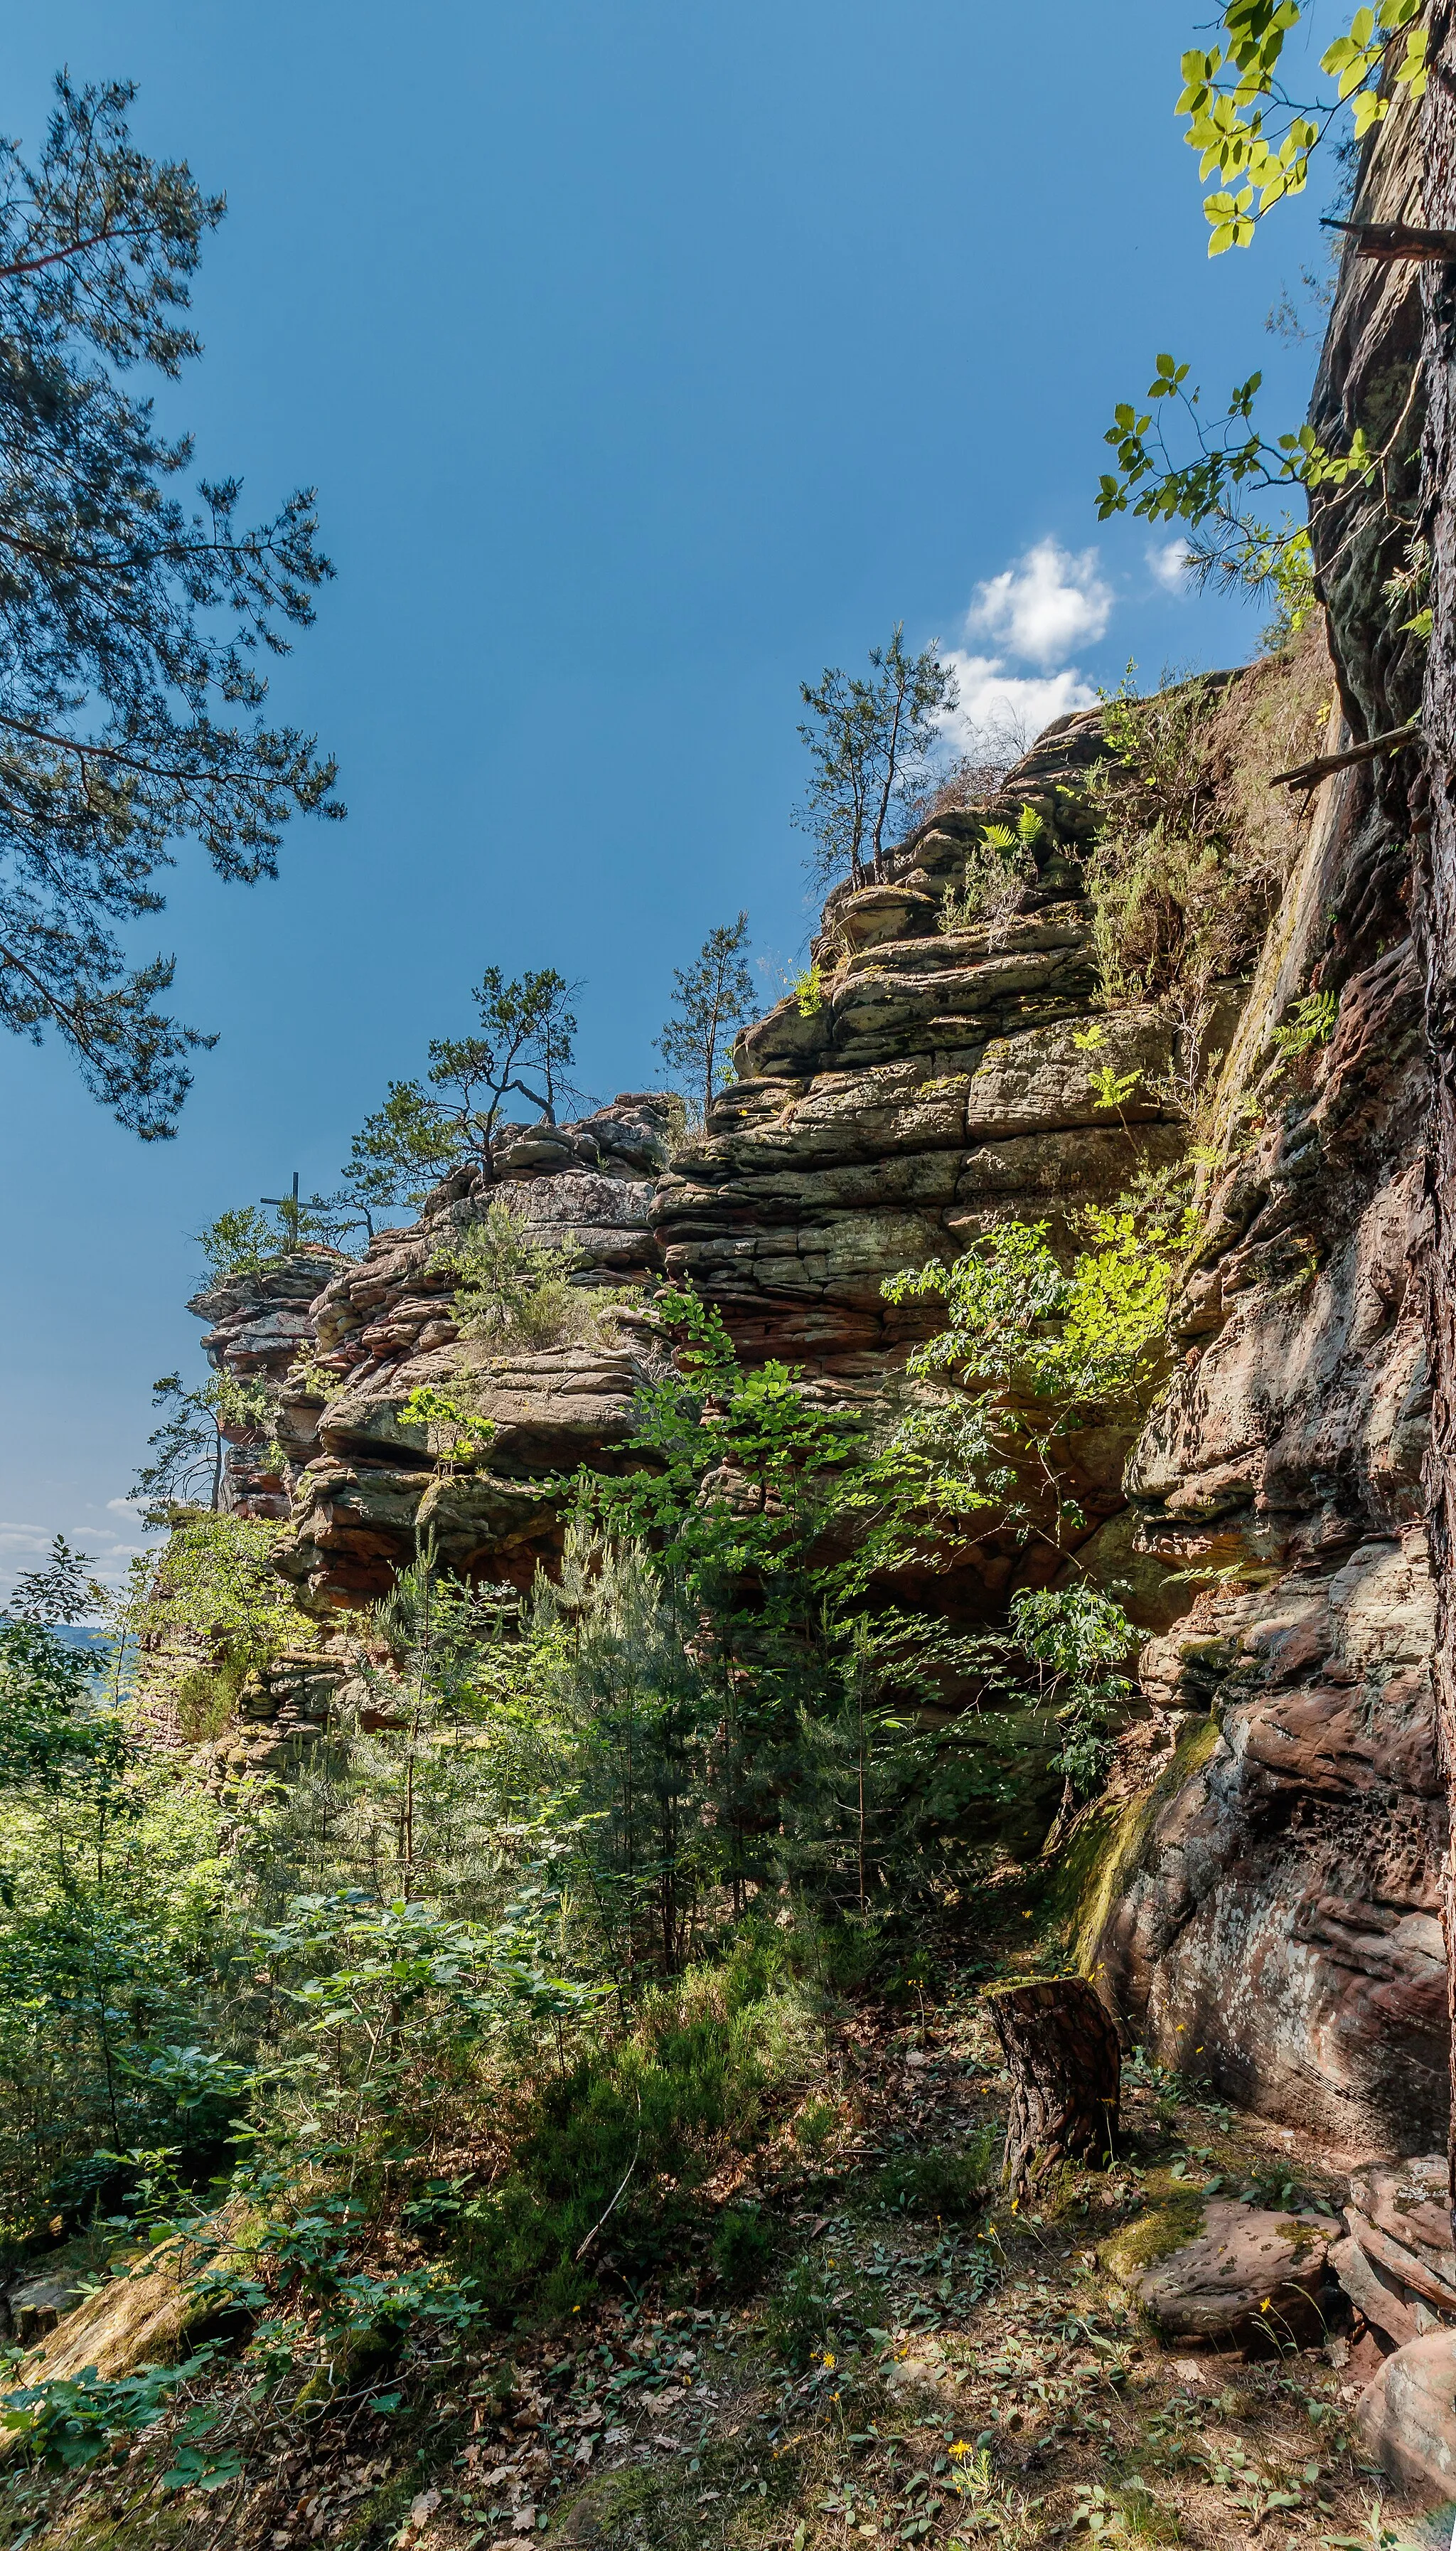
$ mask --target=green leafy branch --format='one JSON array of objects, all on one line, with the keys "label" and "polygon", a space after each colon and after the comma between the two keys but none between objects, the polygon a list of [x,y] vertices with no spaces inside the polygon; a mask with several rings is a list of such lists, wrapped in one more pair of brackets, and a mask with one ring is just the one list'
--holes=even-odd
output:
[{"label": "green leafy branch", "polygon": [[1305,189],[1311,157],[1343,104],[1352,105],[1355,139],[1361,138],[1388,114],[1391,101],[1385,78],[1388,56],[1392,63],[1391,88],[1407,87],[1414,100],[1422,96],[1427,80],[1427,30],[1416,24],[1421,0],[1386,0],[1357,10],[1347,30],[1320,56],[1319,69],[1336,84],[1333,98],[1302,103],[1289,97],[1278,77],[1287,39],[1305,18],[1304,0],[1228,0],[1220,19],[1221,42],[1207,50],[1190,50],[1181,58],[1183,85],[1176,111],[1189,119],[1185,140],[1200,155],[1200,182],[1220,181],[1204,197],[1211,257],[1251,243],[1257,222],[1278,203]]},{"label": "green leafy branch", "polygon": [[[1116,469],[1100,476],[1097,506],[1100,521],[1126,510],[1153,523],[1183,520],[1198,537],[1190,546],[1189,566],[1200,582],[1214,572],[1254,593],[1272,586],[1280,602],[1282,630],[1296,631],[1313,604],[1313,561],[1310,531],[1286,513],[1279,529],[1247,510],[1249,496],[1302,490],[1307,500],[1329,499],[1355,482],[1369,486],[1379,479],[1389,507],[1388,466],[1407,422],[1408,397],[1384,448],[1375,450],[1357,425],[1346,454],[1331,453],[1309,424],[1270,440],[1253,420],[1263,374],[1256,371],[1233,389],[1224,415],[1211,424],[1201,405],[1202,391],[1185,387],[1190,366],[1160,352],[1145,413],[1121,401],[1104,438],[1116,454]],[[1175,400],[1195,443],[1191,458],[1175,458],[1168,441],[1166,400]]]},{"label": "green leafy branch", "polygon": [[1146,396],[1152,403],[1176,397],[1195,430],[1197,458],[1178,463],[1170,455],[1162,418],[1119,402],[1104,438],[1116,451],[1118,469],[1100,478],[1098,505],[1100,521],[1124,510],[1154,522],[1182,519],[1195,528],[1213,516],[1240,520],[1236,491],[1248,486],[1263,490],[1303,488],[1309,494],[1326,486],[1343,487],[1353,478],[1374,479],[1385,456],[1372,450],[1358,426],[1346,455],[1330,454],[1308,425],[1270,442],[1253,423],[1253,407],[1263,380],[1257,371],[1232,391],[1224,417],[1211,430],[1200,408],[1201,391],[1184,388],[1190,366],[1161,352]]}]

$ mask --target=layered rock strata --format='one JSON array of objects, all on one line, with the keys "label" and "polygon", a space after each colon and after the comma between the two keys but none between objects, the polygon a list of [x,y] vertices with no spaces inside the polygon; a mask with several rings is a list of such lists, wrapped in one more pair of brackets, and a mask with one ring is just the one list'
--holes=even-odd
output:
[{"label": "layered rock strata", "polygon": [[1418,2157],[1403,2163],[1368,2166],[1351,2178],[1346,2237],[1333,2246],[1329,2258],[1344,2293],[1391,2346],[1400,2348],[1456,2318],[1456,2258],[1446,2197],[1447,2163],[1444,2155]]},{"label": "layered rock strata", "polygon": [[[718,1306],[746,1355],[778,1355],[840,1378],[875,1378],[923,1324],[884,1303],[882,1279],[901,1269],[957,1253],[999,1213],[1048,1219],[1063,1230],[1080,1204],[1115,1196],[1139,1167],[1176,1159],[1185,1139],[1177,1110],[1159,1090],[1169,1071],[1169,1028],[1151,1008],[1111,1013],[1097,1060],[1143,1075],[1120,1123],[1096,1101],[1088,1053],[1076,1043],[1101,1000],[1078,853],[1093,825],[1079,781],[1104,749],[1100,711],[1061,720],[1008,776],[1001,796],[982,807],[932,819],[898,852],[895,883],[830,895],[817,949],[824,988],[816,1004],[788,998],[737,1040],[737,1080],[713,1106],[705,1136],[677,1155],[657,1187],[653,1213],[669,1277],[690,1281]],[[1013,822],[1027,807],[1043,820],[1035,879],[1006,918],[945,928],[986,822]]]},{"label": "layered rock strata", "polygon": [[202,1290],[186,1305],[193,1315],[210,1323],[202,1347],[216,1373],[238,1385],[262,1385],[269,1418],[260,1424],[220,1414],[220,1508],[254,1519],[282,1519],[289,1513],[289,1484],[280,1419],[287,1376],[296,1359],[315,1344],[313,1305],[328,1278],[348,1263],[336,1251],[310,1246],[267,1268],[236,1274]]},{"label": "layered rock strata", "polygon": [[[525,1586],[559,1538],[559,1501],[544,1484],[627,1440],[636,1395],[655,1368],[650,1327],[632,1310],[632,1297],[661,1275],[661,1258],[648,1218],[654,1180],[667,1157],[668,1101],[659,1093],[629,1093],[576,1125],[513,1128],[498,1146],[496,1182],[469,1166],[452,1173],[434,1193],[419,1224],[377,1234],[359,1263],[340,1266],[308,1309],[308,1354],[299,1377],[278,1388],[277,1429],[289,1455],[290,1534],[278,1558],[308,1607],[325,1613],[383,1593],[423,1533],[431,1536],[441,1565]],[[484,1360],[461,1345],[448,1252],[502,1195],[519,1210],[533,1239],[565,1252],[582,1293],[626,1294],[590,1322],[592,1340]],[[488,1465],[466,1476],[443,1473],[434,1458],[429,1427],[404,1417],[404,1405],[422,1384],[450,1391],[469,1362],[471,1406],[493,1426]]]}]

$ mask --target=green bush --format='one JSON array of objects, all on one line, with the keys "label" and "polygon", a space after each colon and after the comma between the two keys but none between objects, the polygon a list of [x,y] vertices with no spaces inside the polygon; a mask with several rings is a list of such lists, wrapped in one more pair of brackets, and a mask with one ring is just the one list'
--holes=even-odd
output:
[{"label": "green bush", "polygon": [[767,2318],[768,2339],[775,2353],[795,2371],[802,2372],[822,2349],[831,2330],[832,2312],[829,2290],[822,2271],[812,2261],[802,2260],[795,2264],[771,2305]]},{"label": "green bush", "polygon": [[[748,1954],[714,1970],[698,1969],[647,1995],[632,2035],[588,2046],[569,2067],[535,2092],[514,2137],[514,2165],[497,2187],[463,2210],[456,2269],[475,2278],[491,2311],[548,2319],[568,2311],[591,2291],[594,2265],[607,2252],[638,2273],[672,2262],[694,2215],[694,2192],[728,2150],[750,2152],[762,2136],[767,2100],[796,2082],[804,2059],[799,1997],[793,1988],[774,1981],[767,1964],[750,1944]],[[601,2232],[580,2263],[575,2255],[598,2224]],[[745,2263],[752,2244],[735,2234]]]},{"label": "green bush", "polygon": [[940,2148],[897,2157],[879,2174],[878,2191],[884,2204],[905,2212],[933,2217],[964,2217],[977,2211],[997,2179],[999,2164],[998,2139],[991,2130],[979,2131],[968,2145],[958,2149]]},{"label": "green bush", "polygon": [[713,2260],[728,2296],[742,2296],[759,2286],[771,2262],[774,2245],[772,2227],[756,2208],[726,2208],[713,2242]]}]

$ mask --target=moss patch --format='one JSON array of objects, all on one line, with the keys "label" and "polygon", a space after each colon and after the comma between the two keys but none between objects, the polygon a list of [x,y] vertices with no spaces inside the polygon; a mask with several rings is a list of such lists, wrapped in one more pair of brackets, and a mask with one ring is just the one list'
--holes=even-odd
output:
[{"label": "moss patch", "polygon": [[1131,2286],[1149,2268],[1202,2236],[1205,2228],[1205,2204],[1198,2193],[1173,2180],[1170,2170],[1149,2172],[1146,2184],[1147,2204],[1141,2215],[1117,2230],[1104,2246],[1103,2257],[1110,2272],[1124,2286]]},{"label": "moss patch", "polygon": [[1067,1928],[1070,1963],[1083,1975],[1094,1973],[1101,1939],[1115,1902],[1126,1888],[1154,1833],[1163,1807],[1210,1761],[1221,1737],[1215,1720],[1199,1720],[1181,1734],[1171,1762],[1149,1789],[1130,1799],[1098,1800],[1080,1816],[1058,1860],[1046,1893],[1050,1914]]},{"label": "moss patch", "polygon": [[795,2507],[811,2471],[818,2471],[824,2459],[822,2438],[801,2436],[767,2454],[755,2436],[747,2433],[708,2448],[698,2472],[659,2466],[606,2475],[586,2484],[556,2515],[544,2540],[547,2545],[609,2545],[615,2542],[669,2551],[687,2541],[700,2542],[706,2529],[701,2509],[710,2491],[715,2513],[714,2533],[736,2551],[757,2551],[784,2539],[786,2509]]}]

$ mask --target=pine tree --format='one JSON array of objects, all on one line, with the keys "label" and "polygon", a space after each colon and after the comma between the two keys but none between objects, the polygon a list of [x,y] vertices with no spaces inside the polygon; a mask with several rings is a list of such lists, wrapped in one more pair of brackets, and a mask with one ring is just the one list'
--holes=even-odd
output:
[{"label": "pine tree", "polygon": [[288,653],[287,630],[311,623],[316,589],[334,570],[317,546],[313,490],[297,490],[269,522],[239,525],[239,479],[201,479],[192,512],[169,490],[193,461],[192,440],[159,435],[150,402],[124,392],[120,377],[140,363],[173,379],[202,347],[181,318],[204,239],[223,217],[224,199],[202,194],[185,163],[148,161],[132,144],[125,116],[135,91],[126,83],[76,89],[62,73],[46,144],[34,168],[11,142],[0,144],[0,1022],[36,1042],[58,1033],[93,1093],[144,1140],[171,1136],[191,1077],[184,1056],[211,1042],[157,1007],[174,974],[166,956],[129,971],[115,925],[163,908],[155,878],[183,839],[200,843],[218,876],[246,884],[274,873],[283,825],[297,811],[340,816],[335,765],[297,729],[265,725],[259,652]]}]

